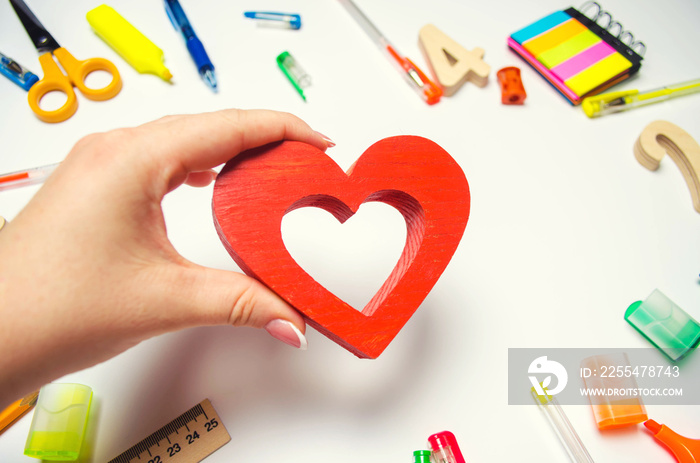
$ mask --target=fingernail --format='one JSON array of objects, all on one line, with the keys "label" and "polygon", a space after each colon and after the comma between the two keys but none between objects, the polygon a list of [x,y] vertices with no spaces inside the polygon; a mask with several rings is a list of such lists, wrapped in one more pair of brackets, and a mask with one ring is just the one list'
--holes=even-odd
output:
[{"label": "fingernail", "polygon": [[323,134],[317,131],[316,132],[327,144],[329,148],[332,147],[336,146],[336,143],[331,140],[330,138]]},{"label": "fingernail", "polygon": [[306,338],[297,327],[287,320],[276,319],[269,322],[264,328],[270,335],[277,339],[286,343],[287,344],[305,351],[308,345]]}]

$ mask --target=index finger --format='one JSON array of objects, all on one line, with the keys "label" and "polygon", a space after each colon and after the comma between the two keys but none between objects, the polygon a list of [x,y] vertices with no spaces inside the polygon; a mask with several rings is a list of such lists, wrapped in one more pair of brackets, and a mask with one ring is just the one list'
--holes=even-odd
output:
[{"label": "index finger", "polygon": [[325,151],[329,144],[325,138],[300,119],[287,113],[265,110],[237,110],[233,109],[203,114],[171,117],[141,126],[148,131],[151,138],[149,145],[149,159],[153,167],[168,180],[168,191],[182,183],[189,173],[206,170],[222,164],[243,151],[277,141],[286,140],[293,140],[307,143]]}]

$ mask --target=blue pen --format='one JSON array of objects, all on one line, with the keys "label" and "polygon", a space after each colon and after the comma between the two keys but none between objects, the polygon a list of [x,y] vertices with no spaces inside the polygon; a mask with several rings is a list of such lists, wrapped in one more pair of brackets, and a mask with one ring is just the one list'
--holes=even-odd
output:
[{"label": "blue pen", "polygon": [[214,67],[205,50],[202,43],[197,37],[178,0],[164,0],[165,7],[167,14],[176,30],[181,33],[186,44],[188,50],[197,68],[200,75],[208,86],[214,91],[217,91],[217,81],[214,71]]},{"label": "blue pen", "polygon": [[28,91],[39,79],[36,75],[31,72],[12,59],[0,53],[0,72],[12,81],[24,89]]},{"label": "blue pen", "polygon": [[267,26],[271,26],[296,30],[300,29],[301,25],[301,18],[299,14],[284,13],[276,12],[247,11],[243,14],[247,18],[259,20],[259,24],[263,24]]}]

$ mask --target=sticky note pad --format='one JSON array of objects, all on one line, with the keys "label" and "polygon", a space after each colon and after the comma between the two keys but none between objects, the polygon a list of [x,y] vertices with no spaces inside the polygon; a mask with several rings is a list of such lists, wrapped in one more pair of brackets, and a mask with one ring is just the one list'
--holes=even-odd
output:
[{"label": "sticky note pad", "polygon": [[[639,70],[643,59],[640,54],[646,47],[641,43],[623,43],[619,37],[627,31],[621,30],[616,37],[608,30],[613,16],[599,8],[595,17],[590,17],[572,7],[565,10],[554,12],[515,32],[508,39],[508,46],[529,64],[572,104],[579,104],[586,97],[600,92],[628,78]],[[608,23],[597,24],[600,17],[608,18]]]},{"label": "sticky note pad", "polygon": [[564,22],[569,20],[572,17],[563,11],[558,11],[543,18],[511,35],[512,39],[521,44],[559,25]]},{"label": "sticky note pad", "polygon": [[586,30],[585,26],[574,19],[565,22],[545,33],[524,43],[525,49],[534,56],[537,57],[541,54],[557,46],[563,42]]},{"label": "sticky note pad", "polygon": [[567,86],[578,95],[583,95],[602,83],[611,79],[632,66],[632,63],[619,53],[614,53],[601,60],[570,78],[564,81]]},{"label": "sticky note pad", "polygon": [[576,35],[539,55],[537,59],[549,69],[551,69],[584,51],[598,43],[603,43],[602,39],[588,29]]},{"label": "sticky note pad", "polygon": [[605,42],[601,41],[596,44],[564,62],[552,68],[551,72],[563,81],[565,81],[604,58],[616,52],[615,50]]}]

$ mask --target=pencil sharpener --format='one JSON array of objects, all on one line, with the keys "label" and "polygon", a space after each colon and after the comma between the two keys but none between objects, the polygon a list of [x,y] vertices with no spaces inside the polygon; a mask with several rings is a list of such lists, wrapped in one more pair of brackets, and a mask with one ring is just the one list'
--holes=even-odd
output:
[{"label": "pencil sharpener", "polygon": [[670,359],[675,362],[686,356],[700,343],[700,324],[656,288],[644,301],[637,301],[630,305],[625,313],[625,320],[659,349]]},{"label": "pencil sharpener", "polygon": [[73,461],[78,459],[86,430],[89,410],[93,395],[90,387],[79,384],[61,383],[44,385],[40,390],[24,452],[26,456],[41,459],[47,461]]},{"label": "pencil sharpener", "polygon": [[516,67],[508,67],[500,69],[497,73],[497,77],[501,88],[502,96],[502,103],[506,105],[522,105],[527,97],[525,90],[523,86],[520,74],[520,69]]}]

